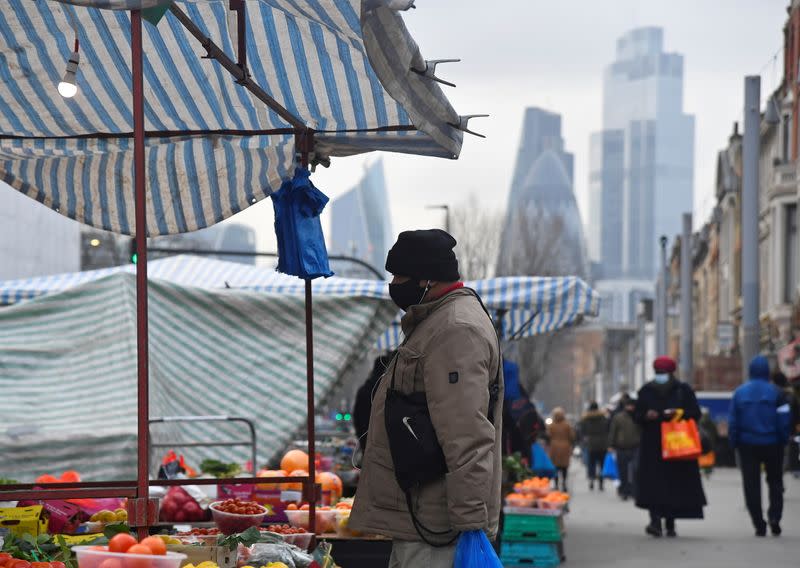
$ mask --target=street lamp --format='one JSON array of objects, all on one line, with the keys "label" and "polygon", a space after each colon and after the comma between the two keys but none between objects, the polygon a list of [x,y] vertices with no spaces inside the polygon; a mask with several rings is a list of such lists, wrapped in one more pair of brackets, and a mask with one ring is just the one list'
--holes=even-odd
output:
[{"label": "street lamp", "polygon": [[445,210],[445,231],[450,233],[450,220],[449,205],[430,205],[425,208],[430,210],[434,209]]},{"label": "street lamp", "polygon": [[657,355],[664,355],[667,351],[667,288],[668,284],[667,279],[667,250],[668,239],[666,235],[662,235],[659,240],[661,248],[661,274],[659,280],[657,321],[658,323],[656,332],[657,340]]}]

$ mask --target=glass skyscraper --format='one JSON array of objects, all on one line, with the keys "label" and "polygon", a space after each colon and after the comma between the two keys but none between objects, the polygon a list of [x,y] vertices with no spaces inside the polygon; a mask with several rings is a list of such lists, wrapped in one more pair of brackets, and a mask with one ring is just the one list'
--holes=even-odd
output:
[{"label": "glass skyscraper", "polygon": [[673,236],[681,232],[681,214],[693,210],[693,190],[694,117],[683,112],[683,55],[663,52],[663,29],[649,27],[631,30],[617,41],[616,58],[604,71],[603,131],[591,136],[589,192],[591,207],[590,234],[590,257],[600,265],[600,278],[654,280],[660,259],[658,239],[662,235]]},{"label": "glass skyscraper", "polygon": [[[328,250],[330,254],[349,256],[366,262],[383,274],[385,261],[389,249],[393,243],[393,235],[382,160],[378,160],[366,168],[362,179],[354,188],[330,202],[331,228]],[[372,274],[363,272],[357,265],[345,263],[336,262],[334,270],[339,276],[374,278]]]}]

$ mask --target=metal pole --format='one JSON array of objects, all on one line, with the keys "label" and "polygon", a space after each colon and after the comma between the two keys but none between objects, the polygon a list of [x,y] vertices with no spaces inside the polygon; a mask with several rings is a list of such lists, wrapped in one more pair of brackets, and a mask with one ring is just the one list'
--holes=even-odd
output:
[{"label": "metal pole", "polygon": [[646,358],[647,354],[646,343],[646,305],[640,302],[639,327],[640,359],[641,380],[632,386],[632,391],[636,391],[640,387],[647,381],[647,367]]},{"label": "metal pole", "polygon": [[760,294],[758,277],[759,265],[759,242],[758,227],[759,217],[758,188],[760,141],[760,76],[747,76],[745,80],[745,94],[743,152],[742,218],[741,220],[742,234],[742,349],[743,369],[747,369],[750,361],[759,351],[759,298]]},{"label": "metal pole", "polygon": [[668,278],[669,272],[667,264],[667,247],[668,239],[665,235],[660,237],[661,253],[661,266],[659,288],[659,294],[656,319],[657,323],[656,336],[656,347],[657,355],[664,355],[668,352],[667,310],[668,304],[667,297],[667,293],[669,282]]},{"label": "metal pole", "polygon": [[143,512],[141,503],[146,503],[149,495],[149,409],[148,336],[147,258],[146,197],[144,129],[142,24],[140,10],[132,10],[131,16],[132,80],[133,104],[134,160],[135,235],[137,238],[136,294],[137,300],[137,367],[138,437],[137,468],[137,519],[139,538],[147,537],[149,520],[146,505]]},{"label": "metal pole", "polygon": [[681,242],[681,328],[680,366],[681,380],[690,384],[693,383],[693,286],[692,259],[692,213],[683,213],[683,228]]}]

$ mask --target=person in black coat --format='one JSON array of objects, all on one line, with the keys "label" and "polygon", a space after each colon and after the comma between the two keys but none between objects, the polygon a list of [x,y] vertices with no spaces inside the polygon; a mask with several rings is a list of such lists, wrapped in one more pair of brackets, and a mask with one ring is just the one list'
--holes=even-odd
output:
[{"label": "person in black coat", "polygon": [[670,420],[678,409],[682,409],[684,418],[700,421],[701,411],[691,387],[675,378],[676,362],[668,357],[659,357],[654,361],[655,379],[642,387],[639,392],[635,412],[635,419],[642,429],[639,457],[638,482],[635,506],[650,511],[650,521],[645,532],[655,537],[663,536],[662,519],[664,520],[667,536],[675,538],[675,519],[702,519],[706,501],[697,460],[663,460],[661,450],[661,423]]},{"label": "person in black coat", "polygon": [[357,391],[353,412],[353,422],[357,437],[359,438],[359,443],[362,453],[366,448],[367,433],[372,404],[372,399],[375,387],[380,380],[396,351],[392,351],[377,357],[374,361],[373,368],[368,378]]}]

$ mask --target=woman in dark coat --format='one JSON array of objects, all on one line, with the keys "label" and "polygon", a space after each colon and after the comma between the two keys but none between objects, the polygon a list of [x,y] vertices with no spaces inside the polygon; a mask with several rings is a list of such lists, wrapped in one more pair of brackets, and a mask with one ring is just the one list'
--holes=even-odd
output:
[{"label": "woman in dark coat", "polygon": [[646,527],[647,534],[656,537],[662,536],[662,519],[664,519],[667,536],[675,537],[675,519],[702,519],[706,501],[697,460],[666,461],[661,458],[661,423],[670,420],[678,409],[682,409],[684,418],[699,421],[701,414],[694,392],[689,385],[676,379],[674,375],[676,367],[675,361],[668,357],[659,357],[653,364],[657,378],[643,386],[639,392],[634,419],[643,427],[639,455],[638,483],[636,501],[637,507],[649,510],[651,523]]}]

